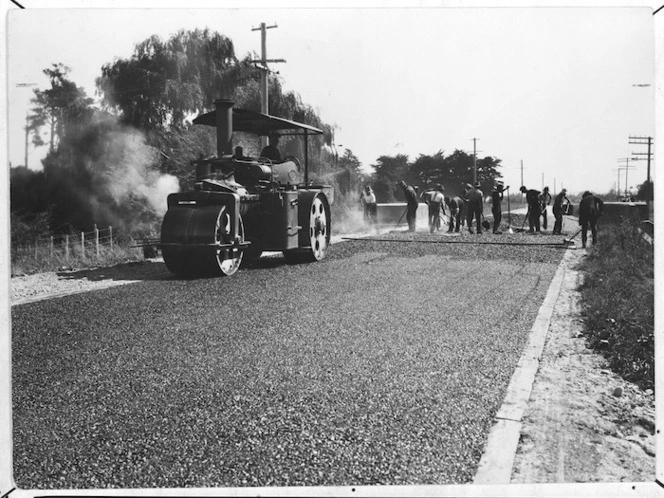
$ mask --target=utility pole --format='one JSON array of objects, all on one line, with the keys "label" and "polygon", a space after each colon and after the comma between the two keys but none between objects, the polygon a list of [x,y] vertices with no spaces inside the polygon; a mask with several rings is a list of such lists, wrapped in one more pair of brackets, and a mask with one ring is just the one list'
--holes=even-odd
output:
[{"label": "utility pole", "polygon": [[525,185],[524,184],[523,175],[523,160],[521,160],[521,169],[520,167],[521,173],[521,186]]},{"label": "utility pole", "polygon": [[[27,110],[26,113],[25,138],[25,167],[28,168],[28,155],[29,129],[29,113]],[[38,83],[18,83],[15,87],[29,87],[36,86]]]},{"label": "utility pole", "polygon": [[615,190],[617,198],[618,201],[620,198],[620,192],[619,194],[620,188],[620,175],[621,169],[620,167],[613,171],[617,171],[618,176],[617,177],[617,181]]},{"label": "utility pole", "polygon": [[620,158],[622,159],[618,159],[618,161],[626,161],[626,165],[624,166],[619,167],[619,169],[623,169],[626,173],[625,178],[625,197],[629,197],[628,190],[628,172],[630,169],[634,169],[635,168],[629,166],[629,158]]},{"label": "utility pole", "polygon": [[[253,63],[257,64],[257,68],[261,70],[260,92],[261,96],[261,112],[264,114],[269,114],[268,101],[268,76],[270,71],[267,63],[276,63],[287,62],[283,59],[267,59],[267,48],[266,30],[279,27],[275,24],[268,26],[263,21],[258,28],[252,28],[252,31],[261,31],[261,59],[250,61]],[[263,148],[267,143],[267,137],[261,137],[262,144]]]},{"label": "utility pole", "polygon": [[[644,155],[647,156],[647,188],[652,190],[649,190],[646,196],[646,200],[649,209],[651,197],[654,193],[654,189],[651,185],[650,166],[650,162],[653,155],[651,149],[653,138],[649,136],[648,137],[636,136],[629,136],[629,144],[640,144],[647,145],[648,149],[647,153],[640,153],[632,152],[632,155],[640,156]],[[634,160],[642,160],[644,159],[638,158],[631,158]]]},{"label": "utility pole", "polygon": [[473,138],[473,167],[473,186],[476,184],[477,180],[477,176],[476,155],[476,143],[477,139]]},{"label": "utility pole", "polygon": [[26,168],[28,168],[28,149],[29,127],[29,116],[27,112],[26,111],[26,115],[25,136],[25,161],[24,163]]}]

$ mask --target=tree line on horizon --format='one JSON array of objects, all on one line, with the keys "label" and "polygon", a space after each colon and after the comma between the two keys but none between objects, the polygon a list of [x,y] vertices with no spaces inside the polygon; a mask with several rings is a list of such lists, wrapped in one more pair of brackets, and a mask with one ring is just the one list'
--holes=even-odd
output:
[{"label": "tree line on horizon", "polygon": [[[194,172],[192,160],[217,154],[214,127],[191,125],[191,118],[210,109],[217,98],[230,98],[239,107],[260,112],[260,71],[251,61],[256,54],[236,57],[231,38],[207,29],[189,31],[181,30],[165,41],[154,35],[137,44],[132,55],[103,65],[96,81],[99,105],[69,78],[69,68],[58,62],[43,71],[49,78],[50,88],[35,90],[28,125],[34,145],[49,147],[41,171],[29,170],[24,166],[10,168],[12,241],[23,242],[32,237],[73,232],[97,224],[101,226],[112,225],[131,233],[155,234],[161,222],[161,214],[155,206],[166,203],[166,192],[155,190],[168,177],[183,189],[192,188]],[[322,121],[313,106],[303,102],[298,93],[283,90],[279,77],[269,76],[269,113],[320,128],[325,133],[309,141],[312,180],[335,186],[335,214],[340,217],[349,210],[357,209],[359,193],[364,184],[373,183],[379,202],[402,200],[402,194],[395,184],[399,180],[424,186],[441,183],[453,191],[472,180],[473,156],[458,150],[446,157],[442,151],[432,155],[420,155],[413,161],[403,154],[378,156],[371,174],[362,173],[360,161],[349,148],[339,156],[334,145],[334,126]],[[499,177],[500,159],[491,157],[477,159],[477,177],[485,189]],[[303,156],[301,141],[284,136],[280,144],[285,155]],[[241,143],[251,152],[260,146],[240,136]]]}]

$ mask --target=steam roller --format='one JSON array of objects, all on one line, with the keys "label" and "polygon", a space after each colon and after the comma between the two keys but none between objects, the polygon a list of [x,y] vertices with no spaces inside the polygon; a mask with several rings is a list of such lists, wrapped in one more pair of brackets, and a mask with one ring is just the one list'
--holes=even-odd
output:
[{"label": "steam roller", "polygon": [[179,276],[209,276],[232,275],[237,271],[242,263],[243,251],[247,244],[244,239],[243,219],[239,218],[237,235],[232,232],[233,225],[226,207],[210,206],[193,208],[180,206],[168,209],[162,224],[162,252],[165,263],[169,271]]},{"label": "steam roller", "polygon": [[[214,111],[199,116],[193,123],[214,126],[217,130],[217,157],[196,160],[196,178],[193,191],[170,194],[167,199],[168,209],[162,222],[160,245],[165,264],[169,271],[179,277],[229,276],[237,272],[243,263],[259,257],[263,251],[281,251],[288,262],[313,262],[323,260],[330,244],[332,188],[326,185],[315,185],[308,180],[307,138],[311,135],[322,134],[321,130],[305,124],[243,109],[233,109],[233,101],[217,100]],[[304,168],[294,156],[278,162],[265,158],[238,157],[231,154],[233,130],[262,135],[277,133],[304,136]]]}]

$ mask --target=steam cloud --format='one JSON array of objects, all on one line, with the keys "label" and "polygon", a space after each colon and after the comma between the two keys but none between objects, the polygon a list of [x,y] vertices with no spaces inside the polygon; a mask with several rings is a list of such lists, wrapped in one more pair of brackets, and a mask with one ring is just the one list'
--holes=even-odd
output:
[{"label": "steam cloud", "polygon": [[166,202],[167,194],[180,191],[178,179],[174,176],[159,172],[156,168],[158,154],[154,149],[147,145],[143,134],[137,130],[127,128],[114,131],[108,136],[102,155],[96,161],[102,168],[96,170],[103,172],[100,176],[101,186],[119,206],[136,199],[143,200],[145,205],[157,216],[163,216],[167,210]]}]

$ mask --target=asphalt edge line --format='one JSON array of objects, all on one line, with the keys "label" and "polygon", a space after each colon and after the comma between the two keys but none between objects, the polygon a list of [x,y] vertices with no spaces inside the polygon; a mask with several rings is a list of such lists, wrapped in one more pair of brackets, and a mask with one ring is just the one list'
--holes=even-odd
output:
[{"label": "asphalt edge line", "polygon": [[509,484],[522,428],[522,417],[528,402],[539,366],[554,307],[558,300],[561,291],[568,262],[573,251],[567,249],[557,269],[531,330],[529,339],[510,381],[503,403],[495,418],[494,424],[489,433],[488,440],[472,484]]},{"label": "asphalt edge line", "polygon": [[93,288],[85,288],[66,291],[62,291],[54,293],[35,296],[36,297],[30,297],[15,301],[10,303],[10,308],[21,305],[47,300],[55,299],[78,294],[111,288],[114,287],[140,282],[142,280],[117,280],[110,283],[100,284],[95,285]]}]

